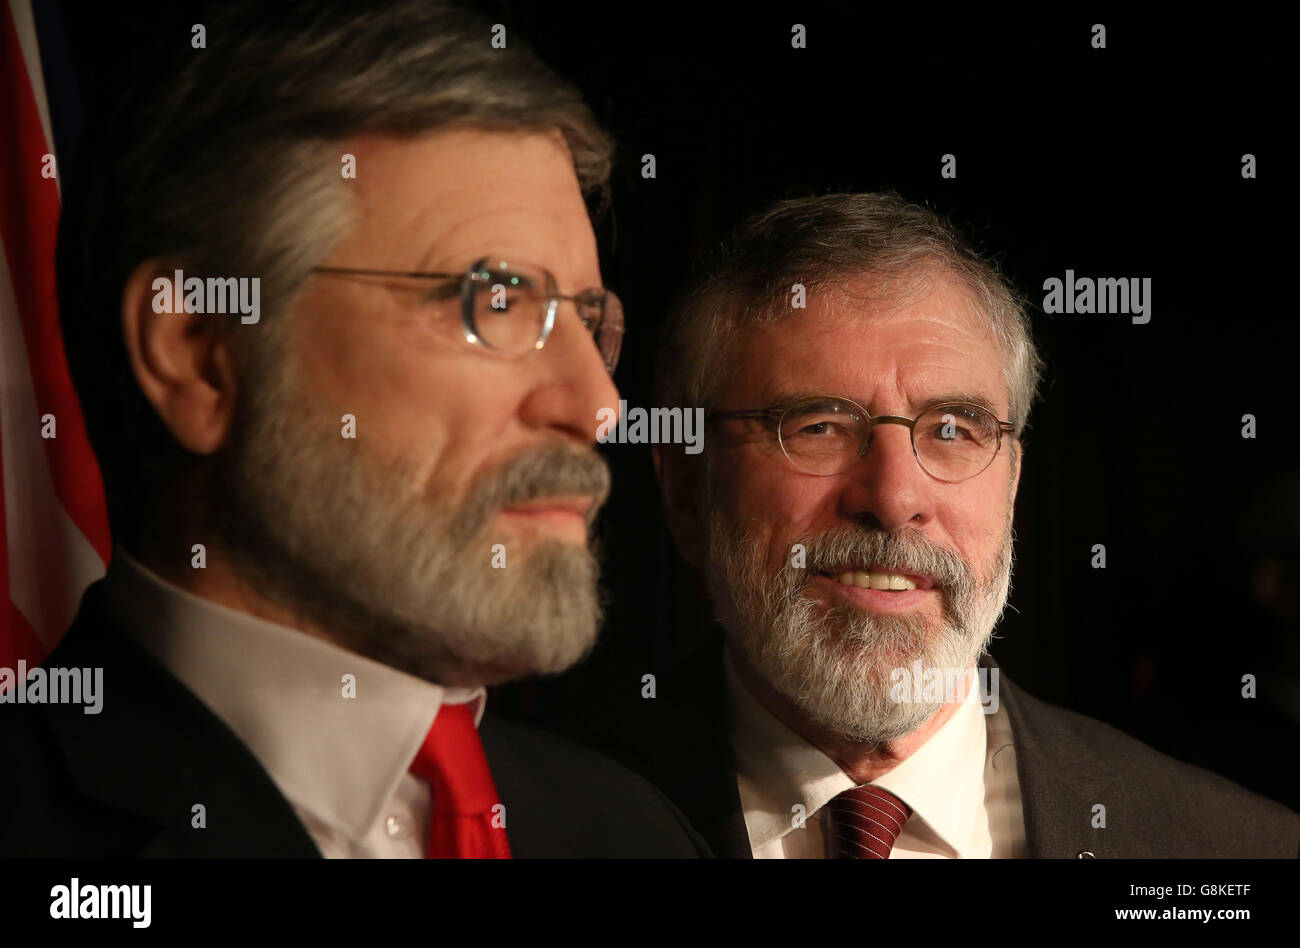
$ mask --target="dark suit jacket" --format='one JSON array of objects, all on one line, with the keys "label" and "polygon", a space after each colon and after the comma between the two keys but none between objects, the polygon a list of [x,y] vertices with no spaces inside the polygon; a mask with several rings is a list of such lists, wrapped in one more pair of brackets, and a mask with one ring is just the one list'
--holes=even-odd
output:
[{"label": "dark suit jacket", "polygon": [[[1217,775],[1177,761],[1103,723],[1039,700],[1021,689],[999,667],[999,696],[1012,724],[1029,857],[1079,858],[1081,851],[1097,857],[1300,857],[1300,816]],[[672,798],[720,858],[752,858],[738,791],[733,754],[725,728],[725,690],[721,636],[714,638],[675,673],[659,676],[655,698],[609,705],[599,727],[574,721],[565,728],[647,777]],[[1093,829],[1093,806],[1105,805],[1106,828]],[[987,656],[980,664],[997,667]]]},{"label": "dark suit jacket", "polygon": [[[97,715],[85,714],[81,705],[0,704],[0,757],[7,771],[0,783],[0,857],[320,857],[318,849],[268,774],[231,730],[172,675],[112,624],[103,609],[101,583],[88,590],[74,625],[46,662],[47,667],[103,667],[103,710]],[[600,755],[556,736],[485,714],[479,728],[496,787],[506,808],[508,837],[514,857],[694,857],[710,854],[676,809],[654,787]],[[198,802],[206,807],[207,829],[191,829],[191,807]]]}]

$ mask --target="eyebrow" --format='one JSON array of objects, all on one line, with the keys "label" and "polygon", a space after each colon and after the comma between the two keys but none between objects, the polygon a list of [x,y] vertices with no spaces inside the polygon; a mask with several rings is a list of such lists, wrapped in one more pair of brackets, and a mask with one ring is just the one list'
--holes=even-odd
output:
[{"label": "eyebrow", "polygon": [[952,403],[956,402],[970,404],[983,408],[995,417],[1000,415],[992,401],[983,395],[971,392],[952,392],[937,396],[928,400],[918,411],[923,411],[941,404]]},{"label": "eyebrow", "polygon": [[[927,399],[921,403],[911,403],[915,406],[912,410],[918,415],[929,409],[945,404],[958,403],[970,404],[983,408],[995,417],[1001,417],[991,400],[982,394],[966,391],[954,391],[940,394]],[[868,401],[859,397],[824,391],[795,391],[782,395],[771,407],[776,408],[784,408],[798,400],[808,397],[826,396],[848,398],[865,406]]]}]

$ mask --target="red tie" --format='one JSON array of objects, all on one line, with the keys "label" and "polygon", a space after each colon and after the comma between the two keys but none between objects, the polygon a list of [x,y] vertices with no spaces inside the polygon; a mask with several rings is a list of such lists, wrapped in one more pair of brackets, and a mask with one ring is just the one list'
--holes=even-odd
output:
[{"label": "red tie", "polygon": [[493,812],[499,801],[469,704],[444,704],[440,708],[427,736],[410,768],[413,773],[428,780],[432,789],[432,812],[428,858],[511,858],[504,822],[504,808]]},{"label": "red tie", "polygon": [[912,812],[911,808],[889,792],[877,786],[869,785],[841,792],[823,808],[830,818],[827,830],[827,853],[830,858],[888,859],[898,835]]}]

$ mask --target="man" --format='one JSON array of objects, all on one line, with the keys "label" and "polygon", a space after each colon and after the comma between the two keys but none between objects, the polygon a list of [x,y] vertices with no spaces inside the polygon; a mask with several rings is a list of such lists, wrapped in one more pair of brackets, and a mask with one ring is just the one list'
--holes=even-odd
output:
[{"label": "man", "polygon": [[115,112],[69,200],[61,235],[60,294],[69,358],[104,475],[116,548],[108,577],[93,587],[47,669],[102,669],[102,708],[38,702],[0,704],[0,748],[15,767],[0,787],[0,853],[10,856],[696,856],[707,852],[670,803],[641,779],[589,751],[485,712],[485,685],[570,667],[592,647],[600,619],[596,567],[587,532],[609,486],[589,419],[619,398],[610,378],[623,332],[619,300],[604,290],[584,195],[605,188],[611,148],[579,97],[511,38],[496,49],[491,25],[423,0],[355,16],[332,5],[235,9],[206,22],[206,43],[175,76],[156,76]]},{"label": "man", "polygon": [[672,796],[719,856],[775,858],[860,858],[1296,856],[1300,850],[1300,817],[1205,771],[1174,761],[1099,722],[1038,701],[1014,685],[984,653],[1007,599],[1012,561],[1012,516],[1024,453],[1020,440],[1040,371],[1024,308],[995,270],[934,214],[890,194],[833,195],[781,203],[743,224],[684,301],[664,338],[657,404],[705,407],[710,432],[701,455],[662,445],[654,455],[672,530],[685,560],[704,574],[722,635],[631,709],[604,743]]}]

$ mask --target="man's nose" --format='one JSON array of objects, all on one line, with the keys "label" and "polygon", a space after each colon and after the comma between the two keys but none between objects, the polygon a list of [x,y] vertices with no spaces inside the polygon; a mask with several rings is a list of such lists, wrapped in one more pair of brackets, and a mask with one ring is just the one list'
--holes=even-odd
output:
[{"label": "man's nose", "polygon": [[873,428],[868,446],[856,465],[844,474],[845,486],[840,502],[842,515],[859,520],[867,520],[887,531],[892,531],[914,521],[920,526],[932,517],[932,491],[929,476],[921,469],[913,450],[910,429],[902,424],[887,422]]},{"label": "man's nose", "polygon": [[586,445],[594,444],[602,409],[619,410],[619,393],[599,351],[594,336],[582,323],[570,302],[562,301],[556,317],[556,323],[543,348],[531,356],[541,377],[525,401],[522,411],[523,420],[530,426],[556,428],[573,441]]}]

